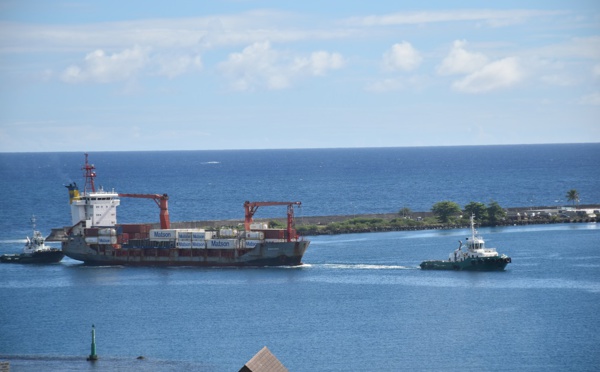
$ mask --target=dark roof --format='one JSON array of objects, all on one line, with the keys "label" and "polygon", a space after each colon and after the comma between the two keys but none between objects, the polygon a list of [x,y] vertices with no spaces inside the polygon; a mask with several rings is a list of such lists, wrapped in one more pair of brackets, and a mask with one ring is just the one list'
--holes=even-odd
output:
[{"label": "dark roof", "polygon": [[269,349],[265,346],[256,354],[241,368],[239,372],[289,372],[287,368],[271,353]]}]

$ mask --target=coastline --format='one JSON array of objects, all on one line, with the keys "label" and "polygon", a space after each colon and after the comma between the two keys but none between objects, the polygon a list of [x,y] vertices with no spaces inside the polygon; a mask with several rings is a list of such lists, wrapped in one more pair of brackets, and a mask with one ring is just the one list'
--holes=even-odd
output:
[{"label": "coastline", "polygon": [[[295,216],[295,227],[299,234],[303,236],[330,235],[377,232],[429,230],[454,229],[464,229],[470,226],[466,218],[458,223],[443,224],[431,222],[434,217],[433,212],[411,212],[406,218],[397,213],[367,214],[334,215],[324,216]],[[492,226],[517,226],[564,223],[595,223],[600,222],[600,212],[593,218],[574,215],[566,217],[561,217],[557,214],[558,208],[547,206],[533,206],[531,207],[515,207],[505,208],[508,217]],[[217,229],[223,227],[243,227],[244,219],[229,219],[222,220],[171,221],[171,226],[175,229]],[[65,227],[61,228],[53,228],[45,241],[61,241],[64,237]],[[276,217],[278,218],[257,218],[253,221],[269,223],[274,222],[285,226],[286,218]],[[578,210],[600,210],[600,204],[588,204],[578,206]],[[160,228],[160,223],[149,223],[154,228]],[[493,225],[481,224],[482,227],[489,227]]]},{"label": "coastline", "polygon": [[[433,212],[410,212],[410,217],[405,219],[414,222],[403,225],[393,224],[393,221],[404,218],[398,213],[364,214],[318,216],[295,216],[295,227],[301,235],[332,235],[352,233],[382,232],[391,231],[433,230],[440,229],[457,229],[470,228],[468,222],[446,224],[425,222],[416,222],[434,218]],[[577,216],[561,217],[557,214],[549,215],[549,211],[557,212],[557,207],[543,206],[532,206],[528,207],[515,207],[505,208],[508,217],[493,226],[513,226],[564,223],[577,223],[600,222],[600,214],[596,214],[595,218]],[[233,219],[229,220],[210,220],[179,222],[171,222],[175,228],[218,228],[224,226],[238,226],[244,223],[244,219]],[[340,224],[353,220],[376,220],[381,223],[371,226],[363,224],[357,224],[351,228],[344,228],[336,230],[321,231],[313,227],[321,228],[336,223]],[[285,218],[256,218],[256,222],[275,222],[285,224]],[[579,205],[579,210],[600,210],[600,204]],[[492,225],[483,224],[484,228]]]}]

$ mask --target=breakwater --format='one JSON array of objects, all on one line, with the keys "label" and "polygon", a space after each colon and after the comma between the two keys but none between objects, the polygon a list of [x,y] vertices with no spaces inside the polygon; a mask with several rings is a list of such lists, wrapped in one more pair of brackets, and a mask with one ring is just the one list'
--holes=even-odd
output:
[{"label": "breakwater", "polygon": [[[296,228],[301,235],[328,235],[354,233],[448,229],[457,229],[470,228],[468,217],[456,218],[453,223],[439,223],[432,212],[420,212],[412,212],[404,216],[398,213],[376,214],[363,214],[320,216],[296,216],[295,224]],[[569,223],[579,223],[600,222],[600,212],[591,217],[593,212],[600,210],[600,204],[589,204],[561,213],[557,207],[540,206],[530,207],[514,207],[505,209],[506,217],[492,225],[485,223],[479,225],[484,226],[518,226],[544,224]],[[174,222],[173,227],[178,228],[218,228],[224,226],[242,226],[244,221],[240,219],[230,220],[195,221],[187,222]],[[285,225],[285,218],[262,218],[255,221]]]}]

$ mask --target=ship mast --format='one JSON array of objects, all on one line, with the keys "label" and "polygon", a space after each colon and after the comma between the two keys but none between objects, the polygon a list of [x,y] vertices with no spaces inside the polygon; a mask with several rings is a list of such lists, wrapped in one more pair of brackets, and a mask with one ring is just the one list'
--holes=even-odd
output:
[{"label": "ship mast", "polygon": [[84,194],[87,194],[88,188],[88,186],[91,192],[96,192],[95,187],[94,178],[96,177],[96,173],[94,172],[95,168],[94,164],[89,164],[88,161],[88,153],[85,153],[85,165],[81,169],[85,171],[84,176],[85,177]]}]

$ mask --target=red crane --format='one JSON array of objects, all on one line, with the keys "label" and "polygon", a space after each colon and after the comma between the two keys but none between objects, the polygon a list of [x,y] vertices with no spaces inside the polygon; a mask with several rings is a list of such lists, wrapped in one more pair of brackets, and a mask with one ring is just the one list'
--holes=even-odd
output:
[{"label": "red crane", "polygon": [[170,229],[170,222],[168,208],[168,196],[166,193],[161,195],[159,194],[117,194],[121,197],[138,198],[150,199],[154,200],[160,209],[160,221],[161,229]]},{"label": "red crane", "polygon": [[244,203],[245,213],[245,227],[246,231],[250,231],[250,226],[254,214],[260,206],[268,206],[287,205],[287,240],[291,242],[292,236],[293,217],[294,213],[293,210],[293,206],[296,205],[300,206],[302,202],[296,201],[298,202],[251,202],[247,201]]}]

